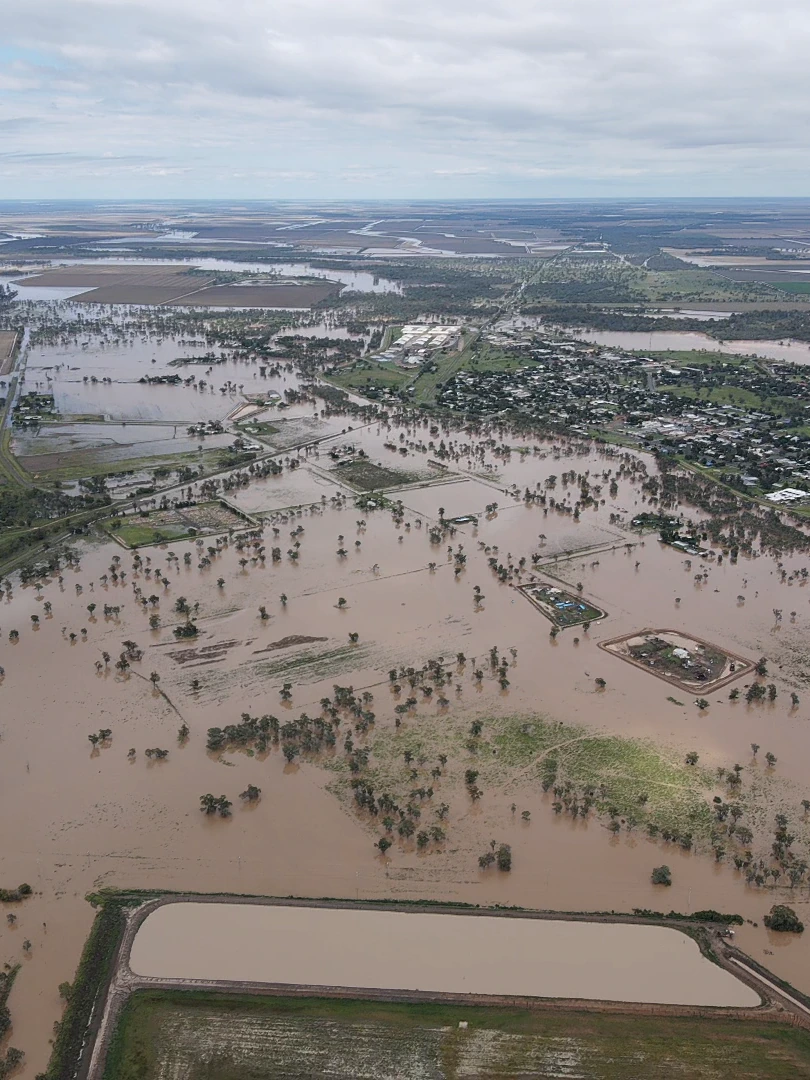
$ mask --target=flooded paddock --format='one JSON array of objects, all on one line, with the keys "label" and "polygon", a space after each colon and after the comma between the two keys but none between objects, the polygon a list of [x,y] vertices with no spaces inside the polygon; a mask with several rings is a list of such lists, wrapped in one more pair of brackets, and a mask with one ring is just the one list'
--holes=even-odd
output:
[{"label": "flooded paddock", "polygon": [[651,926],[409,912],[229,904],[167,903],[148,915],[134,936],[129,963],[134,974],[157,979],[245,982],[437,993],[580,999],[695,1006],[755,1007],[760,999],[752,989],[702,956],[695,941],[676,930]]},{"label": "flooded paddock", "polygon": [[[26,1080],[45,1067],[52,1024],[62,1014],[57,984],[72,979],[92,912],[83,897],[104,885],[205,893],[226,888],[253,895],[381,898],[508,905],[556,911],[631,910],[738,912],[748,921],[736,931],[738,945],[801,990],[808,990],[810,937],[766,931],[761,919],[773,903],[789,903],[808,922],[810,897],[806,883],[753,886],[732,862],[624,827],[614,836],[605,817],[556,813],[527,755],[597,750],[614,739],[648,740],[673,764],[643,773],[651,801],[669,806],[692,776],[700,807],[728,792],[714,777],[716,768],[741,763],[758,852],[771,849],[773,813],[784,812],[803,853],[810,829],[801,807],[808,769],[806,663],[809,579],[795,576],[810,556],[694,558],[616,523],[646,509],[641,484],[625,475],[580,517],[524,502],[506,488],[543,488],[556,476],[555,497],[567,499],[562,474],[616,472],[618,451],[557,440],[538,444],[509,436],[512,449],[447,460],[458,481],[403,490],[404,520],[397,524],[390,510],[362,510],[330,479],[329,447],[354,443],[381,465],[417,471],[433,457],[431,424],[376,424],[349,432],[352,417],[331,417],[342,433],[301,457],[301,466],[224,493],[235,506],[269,514],[264,526],[265,562],[227,542],[198,566],[214,537],[141,549],[144,565],[99,534],[71,539],[79,563],[23,587],[17,574],[0,596],[0,865],[5,883],[30,882],[35,895],[15,909],[17,924],[0,928],[9,958],[33,943],[10,998],[16,1044],[27,1049]],[[598,648],[599,642],[646,627],[671,627],[752,659],[767,655],[778,698],[755,706],[715,693],[705,713],[688,696]],[[335,752],[286,764],[281,750],[206,752],[207,729],[238,722],[241,713],[315,717],[337,683],[374,696],[375,727],[361,736],[346,716]],[[436,788],[420,805],[427,827],[445,802],[447,843],[426,848],[397,838],[384,859],[375,847],[383,826],[353,806],[342,746],[347,732],[369,749],[381,783]],[[551,640],[547,619],[492,573],[487,549],[515,562],[534,553],[551,562],[542,569],[610,614],[587,631],[570,627]],[[387,672],[440,655],[449,667],[448,706],[424,698],[402,717]],[[468,558],[457,576],[447,546],[429,539],[441,506],[447,515],[478,511],[478,521],[459,525],[451,544]],[[174,639],[179,597],[198,607],[199,638],[190,646]],[[478,868],[492,840],[512,846],[512,872]],[[226,794],[235,804],[228,820],[200,813],[199,797]],[[490,676],[487,656],[494,644],[508,657],[508,687]],[[116,671],[114,662],[128,639],[145,652],[129,673]],[[472,757],[467,744],[473,719],[482,719],[488,751]],[[430,758],[415,786],[402,759],[405,749]],[[482,799],[472,803],[463,776],[470,765],[481,771]],[[664,862],[672,869],[672,887],[652,885],[651,870]],[[113,729],[110,745],[93,750],[87,736],[101,727]],[[684,754],[700,751],[700,767],[683,780]],[[448,768],[434,782],[429,771],[439,753],[449,755]],[[249,783],[262,789],[256,804],[238,798]],[[170,750],[165,762],[145,758],[149,746]],[[159,598],[143,608],[132,586]],[[285,680],[294,686],[291,703],[278,698]],[[127,580],[108,577],[116,556]],[[191,729],[186,743],[176,737],[182,721]],[[761,759],[768,750],[779,759],[773,770]],[[288,556],[298,527],[299,558]],[[234,928],[224,923],[218,933],[228,942]],[[648,743],[633,742],[634,762]],[[312,417],[311,406],[286,412]],[[113,661],[96,669],[104,650]],[[301,513],[278,511],[303,502]]]},{"label": "flooded paddock", "polygon": [[634,351],[706,351],[731,355],[752,355],[773,360],[790,362],[800,365],[810,365],[810,345],[804,342],[787,340],[783,341],[749,340],[721,341],[702,333],[673,331],[598,331],[585,329],[572,331],[576,338],[604,346]]},{"label": "flooded paddock", "polygon": [[92,460],[105,462],[126,461],[136,458],[160,457],[197,451],[200,445],[207,449],[224,447],[233,442],[233,435],[226,432],[201,436],[188,434],[186,425],[122,424],[99,424],[95,423],[69,424],[53,423],[33,431],[24,429],[15,432],[12,441],[12,450],[25,467],[36,471],[40,464],[37,459],[51,455],[64,456],[93,450]]},{"label": "flooded paddock", "polygon": [[[347,290],[362,292],[402,292],[400,284],[372,272],[347,269],[339,265],[324,267],[308,263],[273,261],[237,261],[210,257],[173,259],[147,258],[121,258],[116,254],[114,260],[115,264],[185,265],[199,270],[249,272],[265,275],[314,278],[341,282]],[[112,260],[108,259],[53,260],[50,265],[105,265]]]},{"label": "flooded paddock", "polygon": [[[287,390],[296,391],[302,380],[283,361],[274,367],[268,360],[263,377],[254,358],[250,361],[236,357],[230,349],[210,348],[204,339],[189,340],[174,335],[158,340],[135,334],[103,337],[89,332],[59,344],[36,345],[29,348],[26,365],[26,389],[52,393],[60,416],[102,416],[115,421],[154,421],[186,423],[202,420],[224,419],[248,394],[277,395],[282,400]],[[150,384],[140,381],[168,376],[183,380],[177,385]]]}]

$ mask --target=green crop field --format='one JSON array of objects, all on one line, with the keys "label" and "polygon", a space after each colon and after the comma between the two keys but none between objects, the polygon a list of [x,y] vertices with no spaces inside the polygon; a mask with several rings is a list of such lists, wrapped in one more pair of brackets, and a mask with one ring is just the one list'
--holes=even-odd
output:
[{"label": "green crop field", "polygon": [[793,281],[789,282],[774,282],[775,287],[782,291],[785,291],[796,294],[805,294],[810,293],[810,282],[800,281]]},{"label": "green crop field", "polygon": [[264,998],[207,994],[195,991],[147,991],[135,995],[125,1009],[108,1056],[104,1080],[312,1080],[328,1076],[329,1080],[509,1080],[520,1078],[576,1077],[580,1080],[660,1080],[663,1076],[700,1080],[799,1080],[810,1077],[810,1033],[767,1022],[614,1015],[572,1011],[552,1014],[518,1009],[394,1004],[345,1000]]}]

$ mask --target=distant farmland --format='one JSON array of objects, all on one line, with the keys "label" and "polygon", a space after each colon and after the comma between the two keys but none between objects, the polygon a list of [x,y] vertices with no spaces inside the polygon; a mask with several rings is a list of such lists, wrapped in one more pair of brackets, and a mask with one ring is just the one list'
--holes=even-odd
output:
[{"label": "distant farmland", "polygon": [[340,291],[340,286],[332,283],[316,284],[303,283],[299,284],[284,283],[276,285],[233,285],[215,286],[204,288],[188,296],[170,301],[173,306],[195,306],[262,308],[309,308]]},{"label": "distant farmland", "polygon": [[25,286],[70,288],[86,286],[88,291],[71,298],[75,303],[159,305],[205,287],[214,280],[213,275],[202,275],[187,268],[156,265],[123,266],[125,265],[89,265],[58,267],[14,282]]},{"label": "distant farmland", "polygon": [[[309,308],[340,291],[341,286],[334,282],[285,281],[275,284],[215,285],[215,276],[196,272],[190,268],[161,265],[130,265],[113,264],[58,267],[17,280],[16,284],[38,287],[82,288],[86,286],[87,291],[72,297],[70,302],[96,304],[171,305],[201,307]],[[0,340],[0,365],[3,357],[2,344]]]}]

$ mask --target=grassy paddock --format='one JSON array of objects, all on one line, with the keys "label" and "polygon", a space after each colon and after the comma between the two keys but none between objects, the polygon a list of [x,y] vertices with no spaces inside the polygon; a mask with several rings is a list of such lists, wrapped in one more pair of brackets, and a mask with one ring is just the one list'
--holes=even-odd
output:
[{"label": "grassy paddock", "polygon": [[391,363],[379,363],[363,358],[352,365],[333,372],[328,377],[328,381],[347,390],[362,390],[368,387],[399,389],[413,380],[415,374],[397,367]]},{"label": "grassy paddock", "polygon": [[165,542],[181,540],[197,534],[189,531],[187,527],[180,525],[167,525],[159,527],[151,527],[147,524],[129,524],[121,526],[113,531],[115,535],[131,548],[147,545],[153,545]]},{"label": "grassy paddock", "polygon": [[[429,770],[443,752],[450,760],[444,771],[447,782],[461,784],[465,769],[472,767],[479,771],[478,785],[484,790],[518,791],[519,785],[548,783],[549,810],[555,798],[553,786],[570,785],[569,791],[581,803],[586,792],[593,792],[593,814],[606,815],[611,813],[641,829],[650,824],[678,835],[691,834],[697,847],[709,844],[713,819],[709,801],[714,781],[710,773],[699,766],[687,766],[680,755],[643,740],[598,734],[583,726],[557,723],[539,715],[483,718],[481,735],[470,743],[469,721],[446,716],[437,725],[435,717],[418,713],[405,717],[402,729],[381,728],[370,737],[372,755],[365,775],[379,793],[388,792],[401,804],[407,803],[412,788],[431,783]],[[330,759],[329,767],[337,774],[330,787],[340,797],[353,806],[349,772],[342,759]],[[427,761],[416,782],[403,755],[408,749],[416,760],[423,756]]]},{"label": "grassy paddock", "polygon": [[434,1004],[394,1004],[342,999],[294,999],[214,994],[196,991],[146,991],[135,994],[127,1005],[110,1048],[103,1080],[247,1080],[307,1080],[319,1076],[376,1080],[380,1077],[485,1080],[576,1076],[583,1080],[656,1080],[665,1076],[687,1076],[695,1080],[793,1080],[810,1077],[810,1034],[802,1030],[765,1022],[610,1014],[571,1010],[556,1012]]}]

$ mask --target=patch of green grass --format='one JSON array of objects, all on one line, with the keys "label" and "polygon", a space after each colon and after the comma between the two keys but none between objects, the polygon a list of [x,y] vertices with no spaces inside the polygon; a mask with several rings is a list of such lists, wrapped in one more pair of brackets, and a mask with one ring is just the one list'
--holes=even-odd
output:
[{"label": "patch of green grass", "polygon": [[708,401],[717,404],[727,404],[755,410],[761,410],[763,403],[762,398],[753,392],[743,388],[730,386],[707,389],[687,386],[661,385],[658,388],[660,392],[691,400]]},{"label": "patch of green grass", "polygon": [[673,303],[682,306],[698,302],[721,302],[739,300],[746,298],[767,300],[773,298],[772,290],[757,282],[734,282],[703,268],[692,268],[670,271],[643,271],[641,276],[634,281],[634,287],[640,291],[648,302],[660,302]]},{"label": "patch of green grass", "polygon": [[329,375],[329,382],[348,390],[362,390],[371,387],[375,388],[398,389],[410,382],[413,377],[412,373],[406,372],[390,363],[377,363],[373,361],[364,359],[357,362],[349,368],[344,368]]},{"label": "patch of green grass", "polygon": [[660,392],[691,400],[707,401],[720,405],[733,405],[741,408],[767,412],[775,416],[789,415],[796,411],[797,399],[783,396],[763,397],[745,388],[733,386],[715,387],[710,389],[685,386],[661,385],[658,388]]},{"label": "patch of green grass", "polygon": [[531,357],[524,355],[511,354],[485,341],[481,341],[473,349],[470,359],[469,370],[474,373],[493,372],[510,372],[525,367],[534,365],[538,362]]},{"label": "patch of green grass", "polygon": [[588,1080],[657,1080],[668,1075],[700,1080],[805,1080],[810,1077],[810,1033],[778,1024],[745,1020],[634,1016],[571,1010],[555,1012],[422,1003],[405,1004],[336,999],[233,996],[192,991],[140,991],[129,1000],[112,1042],[104,1075],[105,1080],[240,1080],[310,1080],[314,1076],[371,1080],[390,1076],[402,1080],[511,1080],[519,1075],[541,1079],[572,1075]]},{"label": "patch of green grass", "polygon": [[114,534],[130,547],[145,546],[184,539],[197,534],[191,532],[185,525],[165,525],[158,527],[154,527],[147,524],[125,524],[114,530]]},{"label": "patch of green grass", "polygon": [[414,395],[413,399],[416,404],[424,404],[431,403],[435,400],[437,387],[445,383],[461,370],[471,366],[475,337],[473,335],[467,342],[462,350],[443,354],[438,354],[433,358],[436,366],[436,371],[420,373],[414,384]]},{"label": "patch of green grass", "polygon": [[[442,753],[449,759],[443,770],[443,784],[463,783],[465,769],[474,768],[479,772],[478,785],[482,790],[517,791],[522,784],[535,788],[549,779],[549,799],[556,799],[553,787],[562,788],[580,807],[589,792],[593,814],[612,814],[639,829],[650,823],[674,834],[692,833],[696,846],[709,842],[713,822],[709,799],[714,780],[707,770],[686,765],[682,757],[646,741],[599,734],[583,726],[551,722],[541,715],[483,718],[480,738],[471,739],[470,718],[438,713],[436,705],[419,700],[416,710],[406,714],[401,729],[381,728],[370,736],[371,757],[364,775],[379,794],[388,793],[402,806],[408,803],[412,789],[431,786],[430,772]],[[351,802],[350,776],[344,758],[336,757],[327,764],[338,775],[330,787],[338,797]],[[413,764],[420,766],[418,780],[411,778]],[[413,763],[405,763],[405,751],[412,753]]]},{"label": "patch of green grass", "polygon": [[773,284],[779,290],[797,294],[805,294],[810,293],[810,282],[803,281],[799,282],[784,282],[774,281]]}]

